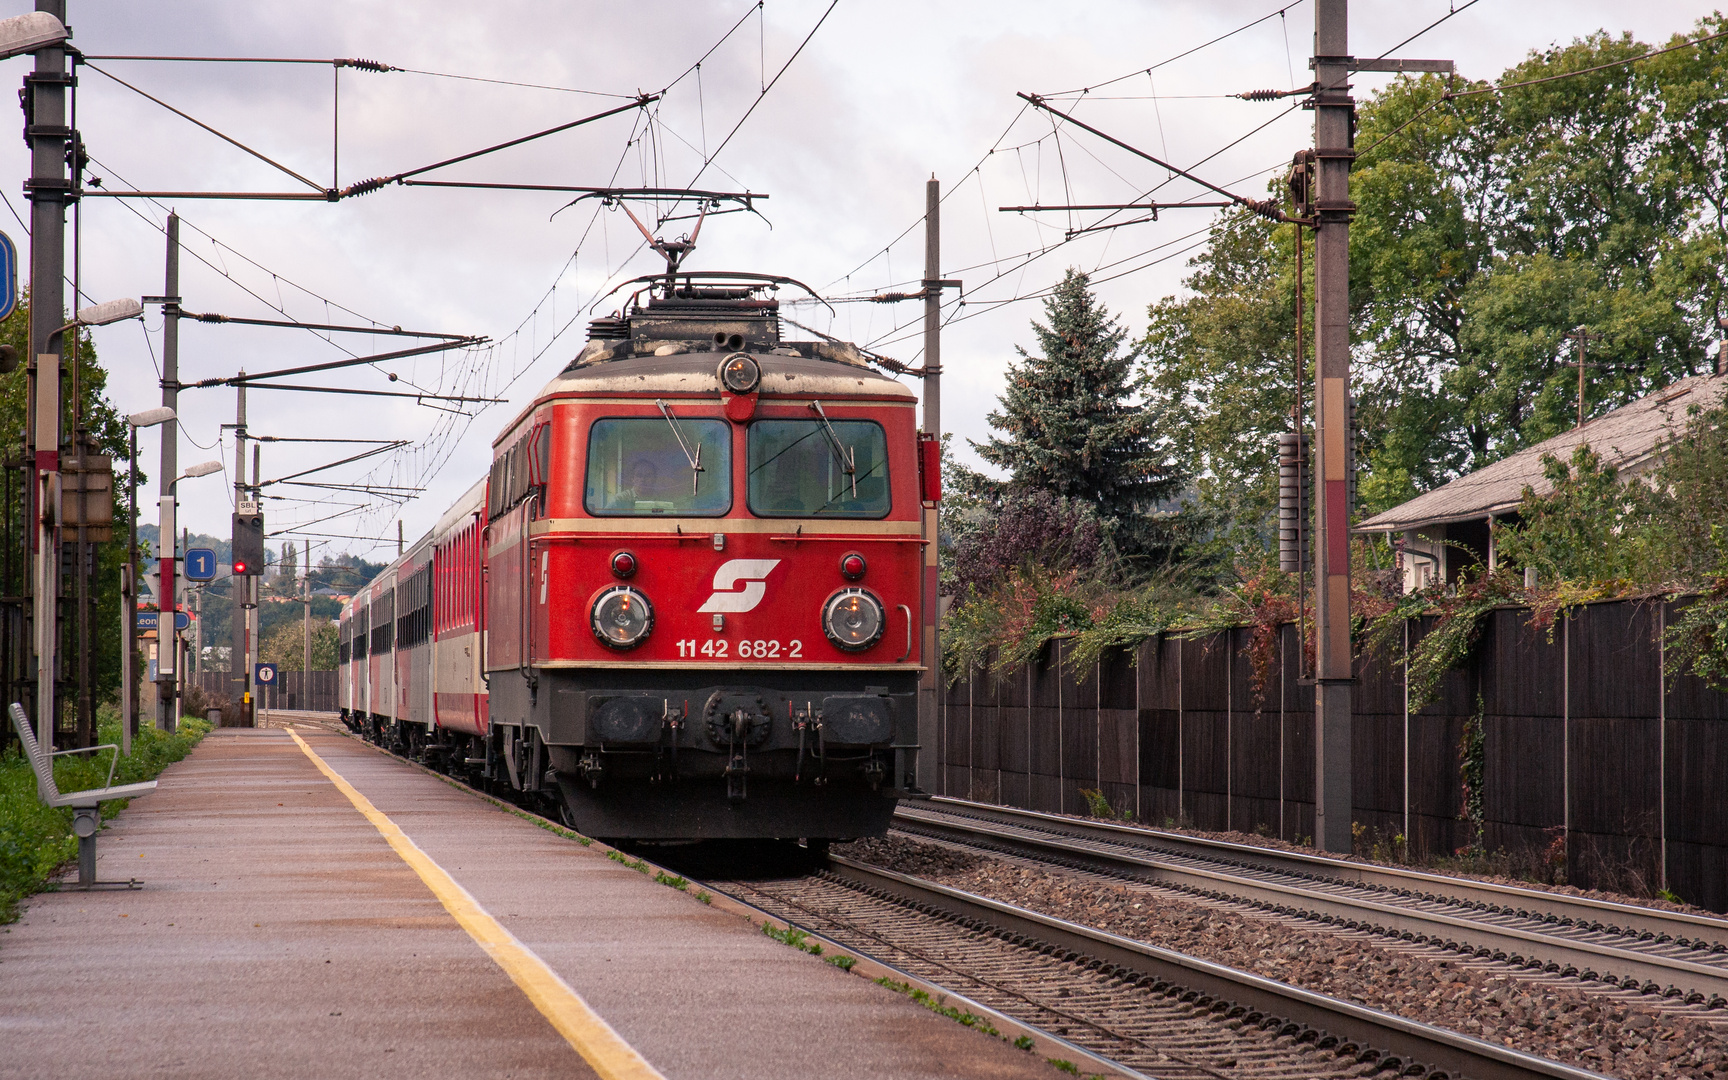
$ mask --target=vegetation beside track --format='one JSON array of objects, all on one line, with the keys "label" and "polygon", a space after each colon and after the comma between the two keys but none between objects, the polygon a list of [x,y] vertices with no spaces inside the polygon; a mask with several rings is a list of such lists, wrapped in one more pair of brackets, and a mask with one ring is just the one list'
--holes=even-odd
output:
[{"label": "vegetation beside track", "polygon": [[[45,888],[56,871],[77,856],[77,841],[72,832],[72,809],[47,807],[38,799],[33,769],[16,744],[0,755],[0,925],[17,919],[20,900]],[[166,766],[185,757],[210,729],[204,720],[183,717],[175,734],[163,733],[146,724],[133,742],[132,755],[120,758],[114,773],[114,784],[135,783],[155,778]],[[63,792],[103,787],[113,751],[61,757],[55,761],[55,781]],[[119,744],[121,736],[117,714],[112,709],[103,709],[98,741]],[[102,804],[102,819],[112,818],[128,800],[115,800]]]}]

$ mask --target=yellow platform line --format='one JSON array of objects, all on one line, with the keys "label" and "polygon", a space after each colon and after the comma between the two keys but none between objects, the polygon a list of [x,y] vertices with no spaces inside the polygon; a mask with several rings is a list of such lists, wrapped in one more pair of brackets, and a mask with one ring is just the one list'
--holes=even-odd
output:
[{"label": "yellow platform line", "polygon": [[341,775],[336,773],[292,728],[287,732],[318,768],[381,833],[392,848],[416,873],[463,929],[511,978],[552,1025],[604,1080],[665,1080],[661,1075],[542,960],[501,925],[457,882]]}]

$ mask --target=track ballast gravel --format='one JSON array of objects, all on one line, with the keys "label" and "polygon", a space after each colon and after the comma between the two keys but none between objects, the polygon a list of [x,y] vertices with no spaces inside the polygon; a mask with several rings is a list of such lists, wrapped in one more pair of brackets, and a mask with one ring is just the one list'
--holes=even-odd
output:
[{"label": "track ballast gravel", "polygon": [[1188,902],[1148,888],[1032,866],[895,836],[858,842],[835,850],[852,858],[1345,999],[1545,1057],[1621,1077],[1728,1077],[1728,1030],[1702,1020],[1662,1013],[1617,995],[1605,995],[1560,983],[1526,980],[1466,962],[1426,958],[1417,950],[1385,948],[1362,936],[1288,924]]}]

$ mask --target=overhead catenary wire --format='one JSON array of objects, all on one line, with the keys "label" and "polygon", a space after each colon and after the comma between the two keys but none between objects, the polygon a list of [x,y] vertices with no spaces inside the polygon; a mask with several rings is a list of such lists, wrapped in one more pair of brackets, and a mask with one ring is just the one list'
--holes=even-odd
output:
[{"label": "overhead catenary wire", "polygon": [[1064,97],[1080,94],[1088,94],[1094,90],[1144,75],[1224,41],[1275,17],[1281,17],[1288,11],[1301,5],[1304,0],[1295,0],[1290,3],[1206,41],[1146,67],[1083,87],[1048,93],[1043,97]]}]

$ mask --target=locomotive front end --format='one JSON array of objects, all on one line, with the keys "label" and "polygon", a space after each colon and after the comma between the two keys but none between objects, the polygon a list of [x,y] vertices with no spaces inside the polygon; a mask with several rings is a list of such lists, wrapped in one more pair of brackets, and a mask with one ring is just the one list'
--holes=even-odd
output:
[{"label": "locomotive front end", "polygon": [[916,398],[904,385],[868,367],[850,345],[781,341],[777,306],[759,282],[712,284],[669,279],[623,318],[599,321],[587,348],[500,443],[487,509],[490,607],[486,664],[494,738],[514,786],[553,796],[571,825],[590,835],[651,840],[735,837],[835,840],[885,833],[897,798],[912,792],[915,770],[923,550]]}]

